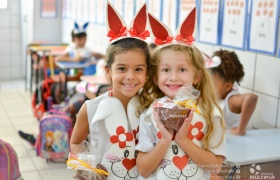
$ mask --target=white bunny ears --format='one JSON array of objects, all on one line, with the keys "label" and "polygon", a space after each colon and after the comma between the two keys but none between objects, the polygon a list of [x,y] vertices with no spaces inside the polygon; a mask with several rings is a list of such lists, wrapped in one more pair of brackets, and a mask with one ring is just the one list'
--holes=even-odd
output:
[{"label": "white bunny ears", "polygon": [[147,39],[145,38],[150,36],[150,34],[148,30],[147,29],[147,20],[146,3],[143,4],[143,5],[137,13],[130,24],[129,28],[127,30],[126,24],[124,20],[120,15],[114,8],[108,0],[107,2],[107,26],[108,32],[107,36],[110,37],[110,43],[112,43],[118,40],[126,38],[136,38],[142,40]]},{"label": "white bunny ears", "polygon": [[74,34],[86,33],[86,28],[87,28],[89,23],[87,22],[83,24],[85,25],[81,26],[78,26],[80,25],[76,22],[74,22]]},{"label": "white bunny ears", "polygon": [[221,58],[217,56],[215,56],[212,58],[203,52],[201,52],[202,56],[204,57],[205,65],[206,68],[213,68],[218,67],[221,63]]},{"label": "white bunny ears", "polygon": [[193,44],[195,36],[196,26],[196,8],[195,6],[185,19],[179,26],[176,31],[175,35],[173,35],[170,29],[158,19],[151,14],[149,12],[148,15],[152,34],[152,38],[155,44],[164,46],[174,44],[179,44],[183,45],[190,46]]}]

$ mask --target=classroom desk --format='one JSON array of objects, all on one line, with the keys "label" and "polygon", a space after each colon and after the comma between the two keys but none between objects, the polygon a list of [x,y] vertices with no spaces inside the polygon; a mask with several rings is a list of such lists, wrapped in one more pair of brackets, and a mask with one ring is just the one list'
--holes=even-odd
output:
[{"label": "classroom desk", "polygon": [[86,90],[86,96],[88,99],[92,99],[96,97],[97,95],[98,97],[98,92],[102,87],[103,85],[103,88],[106,88],[101,90],[107,90],[110,86],[111,87],[110,83],[106,77],[102,76],[99,76],[95,75],[93,76],[81,76],[80,79],[90,84],[95,85],[99,85],[98,91],[95,93],[91,92],[87,89]]},{"label": "classroom desk", "polygon": [[[259,129],[257,130],[247,130],[245,136],[237,136],[227,133],[226,136],[226,154],[227,158],[224,164],[226,165],[230,165],[232,168],[229,173],[228,177],[231,179],[238,168],[246,165],[250,165],[258,163],[267,163],[276,161],[280,161],[280,129]],[[280,166],[279,169],[280,171]]]},{"label": "classroom desk", "polygon": [[67,82],[68,80],[67,75],[69,70],[72,69],[83,69],[87,67],[92,64],[90,61],[73,62],[60,61],[56,61],[55,63],[61,70],[65,75],[66,79],[65,80],[65,85],[64,89],[65,91],[60,95],[64,98],[67,97]]},{"label": "classroom desk", "polygon": [[39,81],[38,77],[39,67],[39,61],[43,58],[50,55],[55,56],[63,54],[67,46],[67,44],[61,43],[49,43],[43,42],[45,43],[32,43],[27,46],[27,51],[26,62],[25,81],[25,89],[27,90],[28,77],[27,73],[28,75],[28,54],[32,55],[31,56],[30,69],[30,76],[29,74],[30,82],[30,92],[32,92],[33,78],[33,65],[36,61],[37,67],[35,71],[35,82],[36,86],[38,85],[38,81]]}]

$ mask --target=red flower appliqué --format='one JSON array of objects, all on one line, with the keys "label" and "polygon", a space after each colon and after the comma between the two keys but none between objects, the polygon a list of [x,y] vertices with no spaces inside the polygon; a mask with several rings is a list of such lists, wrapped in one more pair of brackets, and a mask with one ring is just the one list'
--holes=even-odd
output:
[{"label": "red flower appliqu\u00e9", "polygon": [[135,144],[137,144],[139,139],[138,139],[139,125],[136,130],[135,128],[132,132],[134,136],[135,140]]},{"label": "red flower appliqu\u00e9", "polygon": [[126,143],[127,141],[131,141],[135,138],[133,138],[133,134],[131,133],[125,133],[125,131],[124,127],[120,126],[118,127],[117,127],[116,131],[116,135],[112,135],[110,138],[110,142],[114,144],[117,143],[118,143],[120,148],[122,149],[126,147]]},{"label": "red flower appliqu\u00e9", "polygon": [[200,141],[204,137],[204,133],[201,131],[203,127],[203,123],[201,122],[196,122],[194,125],[190,124],[190,126],[188,130],[188,137],[191,141],[192,140],[195,138]]}]

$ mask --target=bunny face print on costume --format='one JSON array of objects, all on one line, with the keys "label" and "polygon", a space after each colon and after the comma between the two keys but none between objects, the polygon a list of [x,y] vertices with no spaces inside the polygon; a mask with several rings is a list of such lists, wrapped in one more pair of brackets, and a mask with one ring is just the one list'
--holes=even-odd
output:
[{"label": "bunny face print on costume", "polygon": [[113,97],[109,97],[101,101],[92,120],[91,127],[97,126],[95,125],[100,122],[104,123],[105,128],[108,135],[110,144],[106,148],[104,153],[102,156],[101,164],[104,165],[109,172],[109,176],[108,179],[116,180],[121,179],[136,179],[138,176],[138,172],[136,166],[136,162],[135,145],[139,122],[138,118],[135,113],[139,103],[137,99],[139,97],[135,96],[129,101],[127,109],[127,115],[121,101]]}]

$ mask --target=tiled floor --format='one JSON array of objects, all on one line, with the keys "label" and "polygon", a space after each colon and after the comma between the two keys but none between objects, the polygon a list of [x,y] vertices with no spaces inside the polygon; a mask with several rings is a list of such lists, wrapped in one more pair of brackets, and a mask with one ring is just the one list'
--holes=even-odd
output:
[{"label": "tiled floor", "polygon": [[72,179],[73,171],[66,169],[65,163],[59,163],[51,162],[47,163],[46,160],[36,156],[35,150],[33,148],[29,143],[21,139],[18,134],[18,130],[23,130],[23,131],[32,133],[36,135],[38,134],[38,126],[39,124],[36,118],[33,117],[31,107],[31,94],[24,89],[24,81],[2,81],[0,84],[0,139],[9,142],[13,146],[17,153],[19,161],[20,170],[24,180],[57,180]]}]

